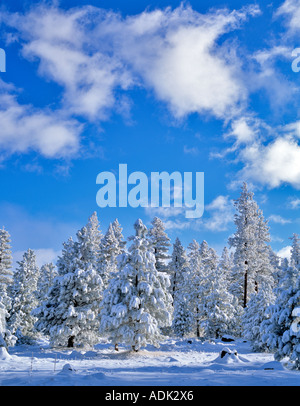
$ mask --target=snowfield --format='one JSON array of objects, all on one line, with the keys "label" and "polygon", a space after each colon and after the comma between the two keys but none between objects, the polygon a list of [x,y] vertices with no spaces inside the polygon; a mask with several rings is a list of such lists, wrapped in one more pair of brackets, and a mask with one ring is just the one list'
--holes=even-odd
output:
[{"label": "snowfield", "polygon": [[121,346],[117,353],[110,343],[103,341],[92,350],[55,350],[50,348],[46,340],[41,341],[35,346],[16,346],[10,349],[8,354],[3,348],[0,354],[0,386],[137,386],[240,386],[300,386],[300,372],[291,370],[286,362],[275,362],[272,353],[252,353],[250,343],[239,339],[232,342],[224,342],[220,340],[208,341],[202,341],[195,339],[175,339],[167,338],[158,349],[151,346],[134,353]]}]

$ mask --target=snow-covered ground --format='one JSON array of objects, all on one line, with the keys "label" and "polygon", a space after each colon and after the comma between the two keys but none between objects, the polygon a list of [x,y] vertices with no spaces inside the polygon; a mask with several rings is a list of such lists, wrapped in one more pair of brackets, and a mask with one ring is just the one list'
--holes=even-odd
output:
[{"label": "snow-covered ground", "polygon": [[[249,343],[239,340],[230,343],[217,340],[213,342],[182,339],[183,340],[168,339],[157,349],[150,346],[136,353],[130,352],[125,348],[120,347],[120,351],[116,352],[110,344],[104,342],[96,346],[94,350],[83,351],[57,350],[50,349],[46,341],[41,341],[37,346],[17,346],[10,349],[8,355],[4,350],[0,354],[0,386],[7,386],[118,386],[159,386],[252,385],[276,386],[281,385],[300,386],[300,372],[290,370],[284,362],[275,362],[272,354],[252,352]],[[221,352],[225,349],[230,351],[225,356],[221,357]]]}]

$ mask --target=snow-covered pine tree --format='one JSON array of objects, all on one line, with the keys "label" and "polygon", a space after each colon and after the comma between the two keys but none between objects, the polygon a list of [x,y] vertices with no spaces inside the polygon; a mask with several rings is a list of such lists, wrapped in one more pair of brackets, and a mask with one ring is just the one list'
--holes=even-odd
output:
[{"label": "snow-covered pine tree", "polygon": [[[75,346],[84,346],[93,347],[99,340],[99,320],[100,304],[102,296],[103,283],[96,269],[98,252],[99,232],[95,214],[90,219],[87,225],[77,232],[77,241],[66,245],[64,250],[60,259],[60,269],[65,272],[54,280],[54,285],[48,293],[48,299],[41,306],[36,309],[34,313],[38,318],[36,328],[43,333],[50,336],[50,343],[53,347],[60,346],[74,347]],[[66,260],[64,263],[64,255],[66,255]]]},{"label": "snow-covered pine tree", "polygon": [[188,261],[189,265],[188,270],[188,276],[185,282],[187,286],[186,289],[187,300],[189,305],[190,313],[193,319],[192,322],[192,326],[198,338],[201,334],[200,328],[201,320],[200,308],[200,304],[203,300],[201,295],[202,291],[202,286],[204,279],[204,271],[200,251],[200,247],[199,243],[194,239],[188,246]]},{"label": "snow-covered pine tree", "polygon": [[149,230],[149,237],[151,242],[154,249],[154,253],[156,261],[156,269],[160,272],[165,272],[169,273],[168,268],[168,261],[170,260],[169,249],[172,245],[168,236],[165,231],[165,227],[163,222],[159,217],[155,217],[152,222],[152,226]]},{"label": "snow-covered pine tree", "polygon": [[187,254],[178,237],[177,237],[173,245],[172,258],[170,263],[171,283],[171,292],[173,299],[173,320],[172,327],[175,334],[182,337],[191,331],[193,319],[190,310],[190,305],[187,299],[188,288],[188,284],[187,280],[189,272],[189,266]]},{"label": "snow-covered pine tree", "polygon": [[68,237],[70,238],[65,242],[63,242],[62,254],[59,256],[56,264],[58,273],[58,275],[62,276],[69,272],[71,272],[72,269],[75,270],[76,266],[73,261],[76,254],[76,244],[72,237]]},{"label": "snow-covered pine tree", "polygon": [[295,233],[294,233],[292,237],[290,239],[292,240],[291,257],[290,262],[291,260],[291,265],[296,267],[297,269],[300,268],[300,242],[299,235]]},{"label": "snow-covered pine tree", "polygon": [[12,284],[13,280],[12,263],[11,246],[10,244],[11,242],[9,233],[3,227],[0,231],[0,302],[8,312],[11,306],[11,302],[10,297],[8,294],[8,289]]},{"label": "snow-covered pine tree", "polygon": [[271,246],[269,246],[269,252],[270,262],[272,267],[274,271],[273,274],[274,284],[274,288],[276,287],[281,277],[281,263],[282,261],[280,257],[272,250]]},{"label": "snow-covered pine tree", "polygon": [[230,285],[230,293],[234,294],[239,299],[239,303],[245,308],[250,297],[256,288],[255,281],[257,270],[257,245],[258,209],[257,203],[253,200],[253,193],[248,191],[247,185],[244,181],[242,188],[241,195],[234,203],[238,213],[235,216],[236,233],[233,237],[229,238],[229,245],[235,249],[234,254],[234,265],[232,277],[235,282]]},{"label": "snow-covered pine tree", "polygon": [[124,239],[122,232],[123,230],[117,219],[115,219],[112,224],[112,226],[114,233],[116,240],[117,238],[119,250],[118,256],[119,255],[125,250],[126,242]]},{"label": "snow-covered pine tree", "polygon": [[10,242],[11,242],[9,233],[3,227],[0,231],[0,347],[4,347],[6,348],[15,344],[16,338],[11,332],[8,328],[7,319],[9,315],[9,311],[11,307],[11,299],[8,293],[8,288],[12,286],[13,281],[12,262],[11,249]]},{"label": "snow-covered pine tree", "polygon": [[99,228],[99,222],[95,211],[89,219],[88,218],[88,223],[78,231],[76,235],[77,237],[76,247],[77,255],[76,267],[82,269],[86,269],[87,264],[94,269],[97,269],[98,262],[100,249],[101,241],[103,237],[100,229]]},{"label": "snow-covered pine tree", "polygon": [[271,263],[270,248],[267,244],[270,240],[269,229],[267,223],[264,219],[262,212],[258,209],[258,215],[256,245],[256,272],[254,284],[255,288],[245,309],[242,321],[243,325],[243,333],[248,340],[252,341],[252,345],[255,350],[261,350],[265,348],[261,338],[260,324],[268,317],[266,309],[274,303],[275,298],[273,292],[275,285],[274,277],[275,271]]},{"label": "snow-covered pine tree", "polygon": [[264,219],[262,211],[258,209],[258,215],[256,245],[256,255],[257,263],[256,267],[255,284],[255,290],[256,294],[259,290],[261,282],[264,286],[269,285],[269,290],[273,290],[275,286],[274,285],[275,282],[274,279],[275,270],[271,262],[270,252],[270,248],[268,244],[271,240],[267,221]]},{"label": "snow-covered pine tree", "polygon": [[292,252],[290,264],[286,262],[287,268],[282,270],[282,277],[277,288],[275,289],[276,297],[275,304],[270,306],[268,309],[269,318],[262,323],[261,328],[262,338],[268,349],[275,351],[275,359],[280,360],[288,356],[296,369],[300,369],[300,331],[293,329],[296,315],[294,311],[300,308],[300,247],[298,235],[294,234],[292,238]]},{"label": "snow-covered pine tree", "polygon": [[110,339],[114,344],[121,343],[128,345],[135,351],[148,344],[158,346],[161,339],[161,328],[171,324],[170,309],[170,298],[166,288],[169,282],[168,276],[161,272],[158,272],[155,267],[155,259],[151,245],[147,237],[147,228],[139,218],[134,225],[136,235],[130,238],[132,243],[128,250],[128,253],[123,253],[119,258],[119,271],[115,277],[110,282],[108,287],[104,293],[103,306],[101,314],[101,332],[107,333]]},{"label": "snow-covered pine tree", "polygon": [[260,286],[257,293],[252,294],[242,317],[242,321],[243,335],[246,339],[251,341],[251,344],[254,351],[263,351],[267,350],[267,346],[262,338],[263,334],[261,327],[263,322],[265,322],[269,317],[268,309],[273,305],[275,300],[275,296],[271,285],[266,281],[262,280],[260,283]]},{"label": "snow-covered pine tree", "polygon": [[34,328],[35,318],[32,314],[32,310],[37,306],[37,284],[39,276],[39,269],[36,263],[36,256],[33,250],[28,249],[23,255],[22,261],[18,261],[18,266],[14,275],[14,280],[11,291],[12,291],[12,306],[9,313],[8,325],[10,330],[18,339],[18,343],[30,343],[36,338],[36,332]]},{"label": "snow-covered pine tree", "polygon": [[42,265],[40,269],[40,274],[37,285],[37,297],[39,302],[46,300],[49,289],[53,286],[54,280],[58,275],[57,269],[53,263],[47,263],[43,265]]},{"label": "snow-covered pine tree", "polygon": [[216,251],[212,248],[209,247],[208,243],[204,240],[200,246],[200,255],[203,267],[202,275],[203,275],[199,290],[199,295],[202,299],[199,303],[199,312],[201,316],[201,329],[203,335],[210,338],[212,337],[216,338],[223,334],[231,332],[230,329],[235,320],[234,298],[227,290],[227,285],[226,274],[218,266],[219,260]]},{"label": "snow-covered pine tree", "polygon": [[171,277],[171,293],[174,301],[175,294],[177,289],[183,284],[184,280],[184,273],[188,267],[188,258],[179,238],[177,237],[173,245],[173,249],[169,268]]},{"label": "snow-covered pine tree", "polygon": [[222,276],[224,283],[226,283],[227,288],[231,285],[232,281],[232,272],[234,264],[233,261],[233,254],[229,252],[228,248],[225,246],[223,249],[219,263],[219,268],[223,275]]},{"label": "snow-covered pine tree", "polygon": [[211,338],[219,338],[224,334],[231,334],[235,332],[236,318],[238,311],[238,305],[233,295],[228,292],[227,285],[226,276],[220,268],[216,266],[212,266],[210,270],[206,273],[206,277],[203,283],[204,291],[205,295],[199,307],[202,315],[202,321],[201,326],[203,330],[204,336]]},{"label": "snow-covered pine tree", "polygon": [[114,276],[117,271],[117,257],[121,252],[119,242],[115,236],[114,231],[112,224],[110,224],[106,233],[102,239],[99,252],[97,268],[100,276],[104,285],[104,289],[106,289],[108,285],[110,278]]}]

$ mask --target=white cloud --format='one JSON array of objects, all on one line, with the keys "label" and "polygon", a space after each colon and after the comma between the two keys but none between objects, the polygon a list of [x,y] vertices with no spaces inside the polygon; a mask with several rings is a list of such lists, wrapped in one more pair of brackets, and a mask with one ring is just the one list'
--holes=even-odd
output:
[{"label": "white cloud", "polygon": [[[153,89],[159,100],[166,102],[175,116],[179,118],[191,113],[208,113],[220,118],[232,116],[246,96],[245,88],[239,79],[240,73],[235,59],[226,46],[217,44],[223,34],[236,29],[248,16],[259,12],[256,8],[243,9],[239,12],[230,12],[222,10],[204,15],[200,14],[188,7],[182,6],[174,10],[168,9],[146,13],[126,19],[125,24],[120,23],[119,29],[123,34],[124,41],[120,41],[120,51],[136,73],[142,78],[144,85]],[[145,18],[148,22],[143,30],[141,23]],[[140,27],[138,32],[136,26]]]},{"label": "white cloud", "polygon": [[77,121],[65,118],[58,113],[51,111],[36,109],[29,105],[19,104],[16,95],[8,91],[7,86],[0,81],[0,88],[3,92],[0,95],[0,120],[1,124],[0,139],[0,148],[5,155],[9,155],[15,153],[24,153],[33,150],[48,158],[57,158],[69,156],[73,156],[79,151],[79,135],[81,131],[81,127]]},{"label": "white cloud", "polygon": [[58,8],[42,5],[30,9],[26,14],[4,14],[6,24],[17,29],[22,42],[22,53],[28,60],[39,60],[39,73],[47,78],[52,80],[62,86],[64,107],[69,113],[81,115],[91,120],[100,119],[105,119],[108,111],[115,106],[116,100],[113,91],[116,87],[127,87],[130,82],[125,70],[115,56],[110,56],[112,50],[108,49],[104,53],[100,50],[106,47],[104,38],[95,37],[93,27],[101,21],[101,10],[90,6],[65,11]]},{"label": "white cloud", "polygon": [[300,199],[298,198],[291,198],[289,201],[288,205],[293,209],[298,209],[300,206]]},{"label": "white cloud", "polygon": [[300,23],[300,1],[298,0],[285,0],[281,6],[277,10],[275,15],[278,17],[281,17],[285,18],[286,23],[288,27],[289,32],[287,33],[293,34],[298,32],[299,31]]},{"label": "white cloud", "polygon": [[228,196],[223,196],[221,195],[216,198],[208,205],[204,208],[211,213],[209,218],[204,220],[204,224],[205,228],[211,231],[223,231],[227,230],[229,224],[233,222],[234,214],[234,207]]},{"label": "white cloud", "polygon": [[291,251],[292,247],[291,246],[287,246],[283,248],[278,251],[277,254],[279,257],[284,258],[290,259],[291,255]]},{"label": "white cloud", "polygon": [[278,215],[270,215],[268,219],[270,220],[268,221],[271,221],[275,223],[285,225],[283,224],[291,223],[291,220],[283,218],[282,216]]},{"label": "white cloud", "polygon": [[229,49],[220,39],[224,34],[237,29],[250,16],[256,15],[259,11],[256,6],[243,8],[239,11],[216,10],[202,15],[188,6],[181,6],[173,10],[169,8],[162,10],[146,11],[134,16],[122,17],[117,13],[90,6],[65,10],[50,6],[42,5],[32,8],[25,15],[2,12],[2,18],[7,25],[17,30],[22,47],[22,55],[31,60],[39,60],[39,73],[62,86],[64,107],[73,113],[85,116],[90,120],[105,119],[111,110],[118,105],[118,92],[134,85],[143,86],[153,91],[158,99],[166,103],[174,115],[180,118],[191,113],[209,113],[220,118],[229,118],[246,98],[246,91],[241,81],[237,63]]},{"label": "white cloud", "polygon": [[277,187],[283,184],[289,184],[298,189],[300,188],[300,146],[296,140],[289,137],[279,137],[267,145],[264,145],[260,143],[255,143],[247,147],[240,152],[239,158],[246,164],[240,175],[244,178],[250,179],[269,186],[273,188]]},{"label": "white cloud", "polygon": [[196,147],[189,147],[185,145],[184,146],[184,153],[189,155],[196,156],[199,154],[199,149]]},{"label": "white cloud", "polygon": [[231,125],[232,129],[232,131],[226,136],[231,136],[236,138],[236,140],[237,144],[246,143],[247,143],[251,142],[257,138],[257,134],[258,130],[256,128],[252,128],[248,121],[245,117],[243,117],[233,121]]}]

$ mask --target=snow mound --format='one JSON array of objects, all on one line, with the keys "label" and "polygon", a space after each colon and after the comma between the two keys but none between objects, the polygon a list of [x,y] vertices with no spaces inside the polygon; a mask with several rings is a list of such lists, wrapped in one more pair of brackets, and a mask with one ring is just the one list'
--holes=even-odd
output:
[{"label": "snow mound", "polygon": [[223,335],[221,339],[221,341],[226,342],[231,342],[235,341],[235,338],[233,336],[229,335]]},{"label": "snow mound", "polygon": [[67,374],[71,374],[75,372],[76,372],[75,368],[73,368],[73,367],[70,363],[66,363],[68,364],[65,364],[60,372],[60,373]]},{"label": "snow mound", "polygon": [[272,362],[268,362],[263,365],[262,365],[261,369],[266,370],[279,370],[283,371],[284,369],[284,368],[280,362],[276,361],[270,361]]},{"label": "snow mound", "polygon": [[5,361],[11,359],[11,357],[7,351],[5,347],[0,347],[0,360]]},{"label": "snow mound", "polygon": [[225,347],[220,351],[219,356],[213,361],[215,362],[223,364],[237,364],[242,363],[246,360],[240,358],[236,350],[232,350],[227,347]]}]

